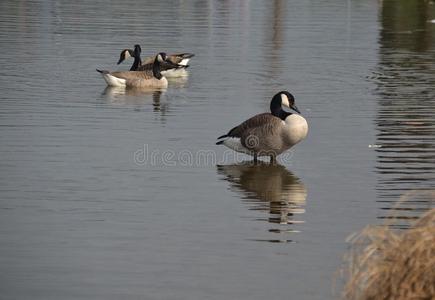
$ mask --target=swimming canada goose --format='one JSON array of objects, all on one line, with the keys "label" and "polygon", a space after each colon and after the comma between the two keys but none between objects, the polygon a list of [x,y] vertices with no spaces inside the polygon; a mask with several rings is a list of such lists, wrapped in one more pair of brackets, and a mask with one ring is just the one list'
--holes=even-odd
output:
[{"label": "swimming canada goose", "polygon": [[[173,63],[185,66],[188,66],[188,63],[190,60],[194,55],[193,53],[177,53],[179,54],[174,54],[168,55],[168,60]],[[143,64],[151,63],[153,60],[155,56],[151,56],[151,57],[146,58],[143,60]]]},{"label": "swimming canada goose", "polygon": [[[161,64],[161,70],[162,74],[166,77],[178,77],[186,75],[185,69],[190,66],[188,65],[189,59],[195,55],[191,53],[181,53],[168,55],[166,59],[168,63],[165,62]],[[138,55],[136,49],[136,47],[141,47],[139,45],[135,45],[135,49],[133,50],[129,49],[125,49],[121,51],[119,60],[118,60],[117,64],[119,64],[129,57],[133,57],[134,59],[133,65],[131,66],[130,71],[141,71],[151,69],[156,56],[147,57],[142,61]],[[140,50],[139,53],[140,56]]]},{"label": "swimming canada goose", "polygon": [[104,79],[109,86],[119,86],[141,88],[146,87],[159,88],[163,88],[167,87],[168,83],[167,79],[161,74],[160,69],[161,64],[166,61],[166,53],[159,53],[155,58],[153,65],[151,70],[141,71],[129,71],[111,72],[104,70],[96,70],[101,73]]},{"label": "swimming canada goose", "polygon": [[[305,138],[308,132],[308,125],[306,120],[300,114],[300,112],[295,105],[295,99],[288,91],[281,91],[274,96],[271,101],[270,106],[271,113],[264,113],[256,115],[230,130],[227,134],[218,137],[217,145],[222,144],[235,151],[251,155],[254,157],[254,161],[257,161],[257,157],[262,156],[270,156],[272,163],[278,155],[287,150]],[[299,114],[282,109],[284,108],[291,109]]]}]

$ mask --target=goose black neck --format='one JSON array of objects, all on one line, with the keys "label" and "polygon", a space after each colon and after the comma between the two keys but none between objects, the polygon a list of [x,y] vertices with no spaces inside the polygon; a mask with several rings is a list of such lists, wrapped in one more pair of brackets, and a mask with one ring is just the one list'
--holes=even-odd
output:
[{"label": "goose black neck", "polygon": [[281,97],[280,95],[276,95],[272,100],[271,103],[270,108],[272,115],[273,115],[280,118],[280,119],[285,120],[288,116],[292,114],[292,113],[284,111],[282,108],[281,103]]},{"label": "goose black neck", "polygon": [[285,111],[281,109],[278,116],[280,119],[285,120],[288,116],[292,115],[292,113],[288,112]]},{"label": "goose black neck", "polygon": [[160,66],[160,62],[159,62],[157,57],[156,57],[153,64],[153,76],[158,79],[160,80],[163,77],[160,71],[161,71]]},{"label": "goose black neck", "polygon": [[141,66],[142,62],[140,56],[141,55],[136,54],[134,57],[134,61],[132,67],[131,65],[130,71],[135,71]]},{"label": "goose black neck", "polygon": [[279,109],[272,111],[272,115],[273,115],[280,118],[281,120],[285,120],[286,118],[292,114],[292,113],[284,111],[282,108],[279,108]]}]

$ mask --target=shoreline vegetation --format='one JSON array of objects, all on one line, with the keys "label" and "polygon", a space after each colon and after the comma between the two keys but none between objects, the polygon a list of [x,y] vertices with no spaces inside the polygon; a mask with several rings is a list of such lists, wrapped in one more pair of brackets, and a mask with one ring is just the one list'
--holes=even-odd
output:
[{"label": "shoreline vegetation", "polygon": [[[431,208],[420,216],[408,230],[394,230],[389,219],[383,226],[375,225],[369,225],[359,232],[351,235],[347,240],[350,244],[350,248],[344,258],[344,265],[339,272],[339,277],[343,279],[344,283],[341,296],[342,299],[364,300],[393,299],[399,300],[412,299],[435,299],[435,208]],[[405,196],[398,204],[402,203],[410,197]],[[435,192],[431,190],[432,198],[435,202]]]}]

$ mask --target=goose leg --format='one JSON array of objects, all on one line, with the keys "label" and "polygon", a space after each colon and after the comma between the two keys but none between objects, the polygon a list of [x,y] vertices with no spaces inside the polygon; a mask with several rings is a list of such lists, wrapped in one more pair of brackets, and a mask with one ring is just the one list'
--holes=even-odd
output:
[{"label": "goose leg", "polygon": [[258,162],[257,155],[258,154],[254,154],[254,163],[257,163]]},{"label": "goose leg", "polygon": [[270,164],[275,164],[276,162],[276,157],[274,155],[270,155]]}]

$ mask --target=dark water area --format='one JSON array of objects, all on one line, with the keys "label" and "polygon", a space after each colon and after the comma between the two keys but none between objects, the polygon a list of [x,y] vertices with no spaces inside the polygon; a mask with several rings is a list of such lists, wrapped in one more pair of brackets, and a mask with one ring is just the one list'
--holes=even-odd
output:
[{"label": "dark water area", "polygon": [[[377,215],[381,219],[392,219],[392,225],[401,228],[405,228],[423,212],[433,207],[435,196],[435,118],[434,112],[435,104],[435,28],[434,23],[435,15],[434,2],[424,1],[413,3],[403,1],[398,3],[392,2],[385,2],[382,8],[380,18],[381,23],[378,74],[375,91],[379,96],[379,106],[375,122],[377,129],[377,143],[382,147],[377,149],[377,161],[376,170],[379,179],[377,187],[378,195],[377,199],[382,211]],[[398,198],[402,200],[397,203]]]},{"label": "dark water area", "polygon": [[[333,280],[347,247],[346,237],[368,224],[379,224],[387,219],[396,227],[405,230],[418,215],[433,206],[435,178],[435,5],[430,1],[331,1],[315,2],[277,1],[119,1],[0,1],[0,217],[0,299],[337,299],[332,290]],[[215,145],[216,138],[252,115],[268,110],[271,96],[283,89],[291,91],[310,128],[308,138],[278,158],[279,165],[249,163],[251,158]],[[170,79],[167,90],[146,90],[109,88],[95,69],[128,70],[132,61],[116,65],[121,50],[141,43],[143,57],[161,52],[194,52],[186,77]]]}]

